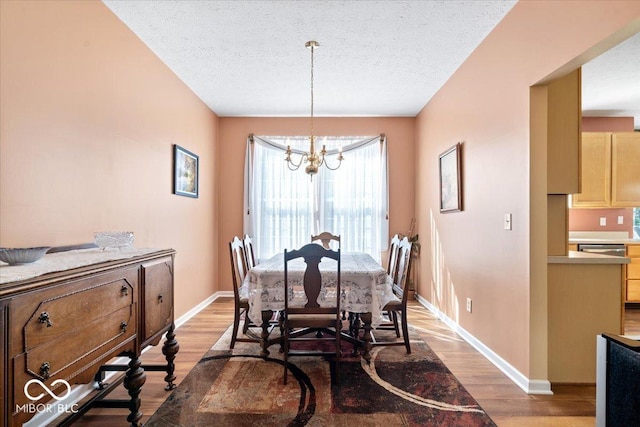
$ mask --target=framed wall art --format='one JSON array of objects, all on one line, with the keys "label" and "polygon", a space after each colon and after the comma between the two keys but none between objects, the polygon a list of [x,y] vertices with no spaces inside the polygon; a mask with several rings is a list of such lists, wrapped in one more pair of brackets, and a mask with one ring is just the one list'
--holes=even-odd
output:
[{"label": "framed wall art", "polygon": [[190,197],[198,198],[199,190],[199,156],[179,146],[174,144],[173,169],[173,184],[174,194]]},{"label": "framed wall art", "polygon": [[440,153],[439,160],[440,202],[440,212],[443,213],[462,211],[461,161],[461,143],[458,143],[441,154]]}]

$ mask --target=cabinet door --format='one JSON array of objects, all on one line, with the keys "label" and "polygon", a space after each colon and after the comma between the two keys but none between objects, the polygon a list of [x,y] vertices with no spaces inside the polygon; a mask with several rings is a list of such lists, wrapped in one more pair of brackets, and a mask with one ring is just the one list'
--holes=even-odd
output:
[{"label": "cabinet door", "polygon": [[142,275],[144,290],[144,335],[142,340],[143,346],[147,345],[149,340],[153,338],[159,340],[159,333],[163,333],[173,321],[173,264],[171,256],[143,264],[141,265]]},{"label": "cabinet door", "polygon": [[611,133],[591,132],[582,133],[581,154],[581,192],[577,194],[572,195],[572,207],[609,207],[611,203],[610,193],[611,189]]},{"label": "cabinet door", "polygon": [[628,132],[630,133],[614,133],[612,139],[612,193],[611,206],[618,207],[635,207],[640,206],[640,133]]}]

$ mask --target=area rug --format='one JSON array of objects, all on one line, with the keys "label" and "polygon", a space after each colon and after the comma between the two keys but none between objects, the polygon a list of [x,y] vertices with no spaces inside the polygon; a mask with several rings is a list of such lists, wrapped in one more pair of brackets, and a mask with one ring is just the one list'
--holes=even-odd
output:
[{"label": "area rug", "polygon": [[[237,342],[234,350],[229,350],[230,329],[218,340],[148,421],[145,426],[350,426],[495,426],[495,424],[412,327],[410,333],[412,354],[407,355],[404,347],[374,347],[369,365],[359,356],[351,356],[352,344],[344,343],[337,384],[332,384],[333,362],[322,357],[289,356],[289,384],[283,385],[284,363],[277,344],[270,348],[270,355],[265,360],[259,356],[259,344]],[[377,340],[394,339],[394,332],[378,331]]]}]

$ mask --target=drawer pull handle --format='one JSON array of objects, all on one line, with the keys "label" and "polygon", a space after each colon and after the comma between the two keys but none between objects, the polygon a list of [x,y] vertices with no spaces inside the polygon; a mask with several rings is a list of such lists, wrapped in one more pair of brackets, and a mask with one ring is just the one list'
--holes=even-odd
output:
[{"label": "drawer pull handle", "polygon": [[127,296],[128,294],[128,287],[126,285],[122,285],[121,289],[121,293],[123,296]]},{"label": "drawer pull handle", "polygon": [[123,333],[126,332],[128,324],[127,322],[123,321],[122,321],[120,325],[120,327]]},{"label": "drawer pull handle", "polygon": [[45,311],[41,313],[38,319],[39,323],[46,323],[47,328],[48,327],[50,327],[53,325],[51,319],[50,321],[50,316],[48,312]]},{"label": "drawer pull handle", "polygon": [[40,374],[45,380],[49,378],[50,376],[50,364],[47,362],[45,362],[41,365],[40,370]]},{"label": "drawer pull handle", "polygon": [[163,296],[164,295],[160,294],[158,296],[158,301],[159,303],[163,303]]}]

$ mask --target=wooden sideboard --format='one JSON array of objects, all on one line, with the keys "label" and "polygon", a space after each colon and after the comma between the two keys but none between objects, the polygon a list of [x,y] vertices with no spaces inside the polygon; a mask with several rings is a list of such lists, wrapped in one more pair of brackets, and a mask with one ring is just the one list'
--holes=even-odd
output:
[{"label": "wooden sideboard", "polygon": [[[146,378],[145,371],[166,371],[167,390],[174,388],[174,360],[179,347],[175,339],[173,306],[174,250],[135,249],[109,252],[95,249],[46,255],[33,266],[0,266],[0,332],[4,348],[0,355],[0,425],[17,427],[43,411],[60,412],[53,424],[69,424],[69,420],[94,406],[125,407],[129,409],[127,420],[131,426],[139,426],[141,417],[139,395]],[[98,380],[98,386],[82,404],[69,408],[60,405],[60,399],[69,393],[67,385],[86,384]],[[122,380],[130,398],[124,401],[108,400],[103,397],[120,382],[108,386],[102,383],[104,371],[126,371]],[[167,364],[143,366],[138,358],[145,347],[158,344],[166,332],[163,350]],[[106,363],[117,356],[128,356],[129,365],[121,366]],[[23,270],[29,273],[29,268],[35,268],[35,276],[14,280],[11,276]],[[44,266],[48,268],[44,274],[37,271]]]}]

